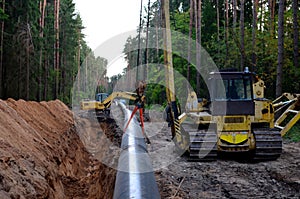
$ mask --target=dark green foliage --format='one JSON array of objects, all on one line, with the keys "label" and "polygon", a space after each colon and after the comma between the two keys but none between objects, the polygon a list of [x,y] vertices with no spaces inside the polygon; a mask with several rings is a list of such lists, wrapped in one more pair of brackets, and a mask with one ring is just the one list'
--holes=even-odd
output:
[{"label": "dark green foliage", "polygon": [[[3,58],[2,62],[3,70],[0,84],[3,90],[0,94],[0,98],[6,99],[7,98],[34,100],[38,101],[59,98],[67,104],[71,104],[71,91],[79,69],[86,59],[85,66],[91,70],[80,69],[84,84],[78,88],[86,92],[89,87],[88,81],[86,80],[88,76],[87,72],[95,75],[99,73],[104,73],[107,64],[105,60],[95,58],[93,53],[84,40],[82,20],[75,10],[75,5],[72,0],[60,0],[59,23],[59,70],[54,69],[55,52],[54,5],[54,1],[47,1],[45,9],[44,22],[44,27],[41,26],[42,16],[42,12],[41,7],[44,0],[33,0],[11,1],[6,0],[5,3],[5,11],[0,7],[0,21],[5,23],[3,35]],[[58,93],[57,98],[55,91],[55,81],[58,76]],[[102,72],[95,73],[100,67]]]},{"label": "dark green foliage", "polygon": [[300,142],[300,126],[299,121],[295,126],[291,128],[284,137],[287,140],[294,142]]},{"label": "dark green foliage", "polygon": [[[277,32],[278,28],[278,7],[277,3],[275,4],[273,30],[271,30],[270,13],[268,1],[259,1],[258,18],[256,36],[256,46],[254,50],[252,46],[253,1],[245,1],[245,65],[252,71],[256,73],[265,81],[266,87],[266,98],[275,99],[276,79],[276,73],[278,50]],[[217,0],[202,0],[202,46],[209,54],[219,69],[230,68],[236,68],[239,70],[244,70],[240,67],[241,57],[241,51],[239,21],[240,17],[240,1],[237,1],[237,27],[233,29],[233,9],[229,6],[228,50],[225,41],[225,35],[226,31],[225,22],[225,5],[224,1],[219,1],[219,22],[219,35],[217,27]],[[300,73],[300,69],[293,66],[293,18],[292,1],[285,1],[284,24],[284,39],[283,92],[300,93],[300,85],[299,81]],[[189,27],[189,19],[190,1],[172,0],[170,3],[170,18],[172,29],[182,33],[188,37]],[[161,96],[165,89],[163,86],[151,85],[147,88],[148,102],[157,103],[161,103]],[[151,17],[150,26],[154,28],[157,26],[161,27],[163,23],[160,14],[161,13],[159,1],[152,5],[150,12]],[[175,70],[179,72],[185,77],[187,73],[187,59],[178,56],[174,52],[173,59],[173,65]],[[150,49],[149,58],[152,63],[163,63],[163,52]],[[131,52],[126,54],[130,67],[136,67],[136,52]],[[190,84],[196,91],[196,71],[193,65],[191,68],[191,79]],[[137,38],[129,38],[124,52],[128,52],[129,46],[137,43]],[[207,97],[208,95],[205,84],[202,79],[201,88],[201,97]],[[162,41],[162,37],[150,31],[153,36],[150,42],[154,42],[157,36],[160,43]],[[253,52],[257,58],[257,63],[255,66],[251,60]],[[192,39],[196,39],[195,32],[195,27],[193,27],[192,33]],[[176,84],[176,92],[180,93],[182,88]],[[172,38],[174,43],[179,42],[181,38]],[[194,57],[196,53],[192,53]]]},{"label": "dark green foliage", "polygon": [[[107,61],[101,58],[96,58],[91,50],[86,44],[82,33],[83,25],[80,17],[75,11],[73,0],[61,0],[60,6],[59,57],[59,71],[54,71],[54,45],[55,41],[54,18],[54,1],[47,1],[45,12],[45,24],[43,30],[40,26],[40,20],[41,16],[40,7],[41,0],[33,0],[11,1],[6,0],[4,9],[0,0],[0,21],[4,22],[2,72],[0,97],[5,99],[11,97],[17,99],[21,98],[33,100],[49,100],[54,98],[56,76],[59,76],[59,84],[58,97],[66,103],[70,103],[72,88],[78,72],[80,72],[79,90],[83,97],[91,97],[95,87],[103,91],[109,92],[123,75],[112,77],[110,85],[106,84],[109,80],[105,77]],[[267,1],[260,1],[258,15],[255,51],[252,47],[252,13],[253,5],[252,1],[245,1],[245,65],[258,74],[266,82],[266,97],[271,99],[275,97],[276,82],[277,52],[278,43],[276,34],[278,29],[278,4],[275,5],[274,24],[270,23],[270,12]],[[239,24],[237,20],[237,27],[233,29],[233,11],[230,6],[229,13],[228,43],[226,47],[225,38],[226,29],[225,24],[225,8],[224,1],[219,1],[219,32],[218,34],[216,0],[202,0],[202,31],[201,44],[219,68],[237,68],[241,70],[240,65],[241,50]],[[289,92],[300,93],[300,69],[294,67],[293,46],[293,16],[292,1],[285,1],[284,24],[284,35],[283,92]],[[157,44],[161,47],[163,42],[161,34],[157,34],[156,30],[163,26],[161,19],[160,1],[151,4],[150,17],[149,43],[153,46],[148,51],[147,61],[145,59],[145,49],[141,49],[142,64],[149,63],[164,64],[163,49],[152,48]],[[189,29],[189,21],[190,1],[172,0],[170,4],[170,15],[172,30],[182,33],[188,37]],[[138,37],[128,39],[124,51],[130,70],[137,66],[137,50],[132,49],[138,45]],[[147,101],[155,103],[163,103],[165,94],[164,86],[151,84],[147,89],[149,94]],[[174,52],[173,63],[174,67],[183,77],[187,77],[187,60]],[[196,70],[192,63],[190,84],[196,91]],[[208,95],[205,83],[201,79],[201,97],[207,97]],[[188,41],[182,41],[182,37],[172,38],[174,45],[185,45]],[[257,58],[257,65],[253,65],[251,57],[254,52]],[[89,82],[87,77],[92,77],[102,81],[94,82]],[[143,20],[142,32],[146,32],[146,20]],[[185,89],[177,85],[176,92],[180,93]],[[140,46],[145,46],[146,40],[142,37]],[[193,26],[192,37],[195,41],[195,26]],[[195,56],[195,49],[191,48],[192,56]],[[236,18],[240,17],[238,11]],[[238,0],[238,10],[240,6]],[[143,19],[148,18],[143,15]]]}]

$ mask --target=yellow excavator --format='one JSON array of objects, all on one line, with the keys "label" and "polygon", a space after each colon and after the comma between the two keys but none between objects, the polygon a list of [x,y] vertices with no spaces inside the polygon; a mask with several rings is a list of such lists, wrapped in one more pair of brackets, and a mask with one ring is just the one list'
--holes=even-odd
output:
[{"label": "yellow excavator", "polygon": [[[110,111],[111,105],[114,99],[120,99],[121,102],[125,99],[129,100],[135,103],[139,101],[143,101],[144,102],[145,100],[144,92],[146,87],[146,83],[143,81],[138,81],[136,84],[136,92],[115,91],[110,94],[106,93],[97,93],[95,97],[95,100],[89,100],[89,99],[81,101],[80,105],[80,109],[88,113],[89,117],[93,117],[96,116],[99,120],[103,119],[110,118]],[[149,121],[149,114],[147,113],[143,110],[143,114],[145,121]],[[144,109],[144,103],[142,108]]]},{"label": "yellow excavator", "polygon": [[89,115],[95,116],[95,114],[97,118],[109,118],[111,105],[114,99],[118,98],[121,99],[128,99],[134,101],[138,98],[137,93],[127,92],[114,92],[109,95],[108,93],[97,93],[95,99],[96,100],[85,100],[81,101],[80,105],[80,109],[89,112]]}]

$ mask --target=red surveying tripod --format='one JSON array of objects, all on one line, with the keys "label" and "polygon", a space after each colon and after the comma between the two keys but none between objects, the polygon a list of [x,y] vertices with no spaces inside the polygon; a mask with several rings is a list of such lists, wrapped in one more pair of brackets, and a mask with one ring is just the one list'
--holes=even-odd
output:
[{"label": "red surveying tripod", "polygon": [[146,84],[143,82],[139,82],[138,87],[136,90],[138,96],[135,102],[135,106],[134,110],[133,110],[129,120],[127,123],[126,128],[125,126],[124,132],[126,132],[126,130],[132,119],[137,111],[138,110],[139,110],[140,122],[141,127],[142,129],[142,133],[145,138],[146,143],[149,144],[150,144],[150,141],[145,132],[144,127],[144,120],[143,113],[144,107],[145,97],[144,93],[145,87]]}]

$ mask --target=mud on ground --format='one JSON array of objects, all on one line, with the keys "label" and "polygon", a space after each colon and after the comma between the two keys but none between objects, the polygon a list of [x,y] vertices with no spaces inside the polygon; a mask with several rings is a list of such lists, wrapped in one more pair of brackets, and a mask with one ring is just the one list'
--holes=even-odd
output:
[{"label": "mud on ground", "polygon": [[[300,198],[300,143],[293,143],[285,141],[283,145],[283,152],[280,158],[275,161],[253,163],[228,157],[209,162],[189,162],[186,156],[180,157],[166,167],[156,171],[156,177],[162,198],[182,198],[187,199],[210,198],[229,198],[233,199],[250,198]],[[162,130],[158,141],[155,136],[151,139],[153,144],[164,146],[169,142],[169,131],[166,124]]]},{"label": "mud on ground", "polygon": [[[180,156],[174,152],[174,145],[171,140],[170,130],[161,113],[150,113],[150,121],[145,123],[145,129],[147,134],[151,140],[151,145],[148,145],[149,154],[152,159],[154,169],[157,183],[162,198],[181,198],[185,199],[214,198],[229,198],[233,199],[248,198],[300,198],[300,143],[284,142],[282,156],[275,161],[261,162],[255,163],[229,157],[211,162],[189,162],[186,156]],[[109,123],[110,130],[106,131],[105,136],[112,137],[119,143],[122,133],[121,129],[123,124],[121,124],[118,118],[116,123]],[[114,112],[115,117],[122,113]],[[105,122],[100,125],[107,125]]]}]

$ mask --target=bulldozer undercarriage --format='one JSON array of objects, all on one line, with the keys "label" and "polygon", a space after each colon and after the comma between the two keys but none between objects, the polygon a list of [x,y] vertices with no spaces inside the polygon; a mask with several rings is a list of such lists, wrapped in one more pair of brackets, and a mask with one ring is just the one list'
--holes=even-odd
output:
[{"label": "bulldozer undercarriage", "polygon": [[[186,134],[188,138],[187,142],[189,145],[187,148],[189,161],[213,161],[218,158],[218,154],[222,153],[221,157],[235,153],[240,153],[242,157],[247,159],[251,161],[265,161],[276,160],[281,155],[282,151],[282,138],[279,130],[274,128],[275,129],[269,129],[265,128],[259,129],[254,129],[253,133],[255,140],[256,145],[254,150],[235,150],[234,152],[231,150],[226,151],[223,149],[218,151],[218,144],[217,146],[218,138],[216,132],[212,129],[200,129],[192,124],[184,123],[181,125],[182,131]],[[235,148],[237,147],[233,145],[227,147]]]},{"label": "bulldozer undercarriage", "polygon": [[256,142],[256,148],[254,153],[253,160],[263,161],[264,160],[274,160],[278,158],[281,155],[282,151],[282,138],[279,130],[275,129],[254,129],[253,132]]},{"label": "bulldozer undercarriage", "polygon": [[181,127],[183,131],[187,134],[189,139],[188,141],[189,145],[188,149],[189,153],[189,161],[211,161],[216,159],[217,157],[217,136],[215,131],[210,129],[203,130],[199,130],[197,129],[199,128],[192,124],[182,124]]}]

